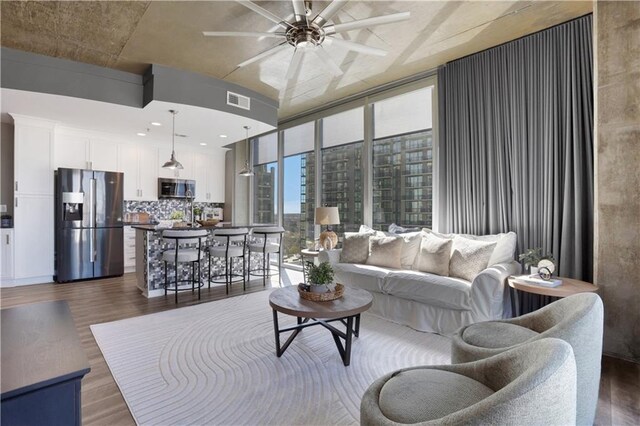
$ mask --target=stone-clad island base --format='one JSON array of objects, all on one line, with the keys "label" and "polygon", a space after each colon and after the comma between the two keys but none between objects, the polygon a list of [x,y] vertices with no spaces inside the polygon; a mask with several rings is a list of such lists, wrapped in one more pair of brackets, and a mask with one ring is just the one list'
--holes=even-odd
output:
[{"label": "stone-clad island base", "polygon": [[[136,230],[136,270],[137,286],[147,298],[164,295],[164,262],[161,254],[170,246],[162,240],[162,229],[156,229],[154,225],[135,225],[131,227]],[[247,228],[250,230],[256,226],[224,225],[226,226],[210,226],[175,228],[181,230],[204,229],[210,233],[206,244],[220,244],[212,239],[212,235],[216,230],[227,229]],[[209,266],[209,260],[205,250],[200,267],[200,274],[203,285],[207,285]],[[257,253],[247,257],[247,271],[262,267],[262,256]],[[215,275],[224,273],[224,258],[212,258],[211,273]],[[184,280],[190,279],[191,269],[190,265],[183,264],[178,267],[179,279]],[[234,259],[233,264],[233,274],[242,274],[242,259]],[[277,255],[271,254],[271,261],[277,261]],[[247,235],[247,244],[254,237]],[[169,274],[171,279],[173,275],[171,268]],[[169,268],[174,267],[170,263]]]}]

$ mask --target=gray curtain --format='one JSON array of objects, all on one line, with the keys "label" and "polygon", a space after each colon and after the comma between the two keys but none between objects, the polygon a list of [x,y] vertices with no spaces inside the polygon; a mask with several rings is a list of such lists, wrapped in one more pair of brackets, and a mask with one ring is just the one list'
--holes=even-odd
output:
[{"label": "gray curtain", "polygon": [[481,234],[514,231],[518,234],[518,251],[539,246],[555,256],[562,276],[591,280],[593,260],[593,93],[592,70],[592,19],[590,15],[572,21],[447,64],[439,69],[440,131],[441,228],[445,231]]}]

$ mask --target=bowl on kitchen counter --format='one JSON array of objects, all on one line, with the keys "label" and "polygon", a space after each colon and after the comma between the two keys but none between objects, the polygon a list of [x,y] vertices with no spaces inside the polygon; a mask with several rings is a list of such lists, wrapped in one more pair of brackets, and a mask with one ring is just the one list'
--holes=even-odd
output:
[{"label": "bowl on kitchen counter", "polygon": [[198,223],[202,226],[213,226],[217,225],[220,221],[219,219],[208,219],[206,220],[197,220],[197,224]]}]

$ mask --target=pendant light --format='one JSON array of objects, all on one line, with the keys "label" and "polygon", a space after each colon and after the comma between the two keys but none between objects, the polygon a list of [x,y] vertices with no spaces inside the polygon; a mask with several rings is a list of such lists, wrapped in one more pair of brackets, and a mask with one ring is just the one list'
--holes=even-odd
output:
[{"label": "pendant light", "polygon": [[240,177],[241,176],[249,177],[254,176],[254,172],[250,166],[248,158],[249,154],[249,137],[248,133],[250,128],[249,126],[243,126],[246,132],[246,151],[247,159],[245,162],[245,166],[239,173]]},{"label": "pendant light", "polygon": [[164,163],[163,168],[172,169],[183,169],[182,164],[176,159],[175,154],[175,116],[178,112],[174,110],[169,110],[173,117],[172,118],[173,125],[172,130],[172,151],[170,160]]}]

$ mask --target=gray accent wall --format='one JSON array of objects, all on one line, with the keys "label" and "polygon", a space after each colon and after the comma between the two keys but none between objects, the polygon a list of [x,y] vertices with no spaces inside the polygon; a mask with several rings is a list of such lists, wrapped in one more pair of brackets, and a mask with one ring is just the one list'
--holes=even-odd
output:
[{"label": "gray accent wall", "polygon": [[[153,100],[179,103],[227,112],[232,114],[254,119],[273,126],[278,126],[277,114],[278,102],[255,92],[232,83],[195,73],[170,68],[154,64],[149,68],[144,77],[144,99],[145,105]],[[250,110],[248,110],[227,104],[227,91],[246,96],[250,98]]]},{"label": "gray accent wall", "polygon": [[143,78],[139,75],[93,65],[15,50],[3,47],[1,51],[1,87],[5,88],[60,95],[104,102],[142,108],[143,104]]},{"label": "gray accent wall", "polygon": [[[1,87],[5,88],[73,97],[128,106],[142,108],[153,100],[189,105],[225,112],[259,121],[272,126],[277,126],[278,101],[271,99],[251,90],[226,81],[204,75],[170,68],[158,65],[151,65],[144,76],[89,64],[30,53],[2,47],[1,52]],[[250,110],[227,105],[227,90],[251,98]]]}]

